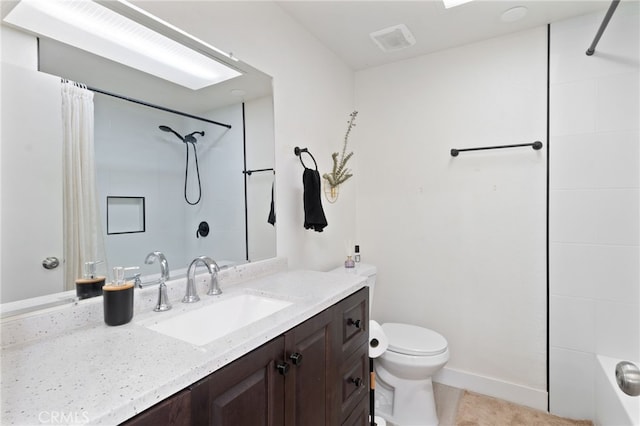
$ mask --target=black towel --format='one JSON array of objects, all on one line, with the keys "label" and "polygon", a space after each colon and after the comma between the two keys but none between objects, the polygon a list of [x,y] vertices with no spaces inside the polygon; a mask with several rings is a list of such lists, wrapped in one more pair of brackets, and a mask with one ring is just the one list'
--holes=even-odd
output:
[{"label": "black towel", "polygon": [[276,219],[275,213],[274,198],[274,184],[272,184],[271,202],[269,215],[268,216],[268,220],[267,220],[271,225],[275,225]]},{"label": "black towel", "polygon": [[303,196],[305,217],[304,226],[305,229],[312,229],[318,232],[322,232],[323,228],[327,226],[326,218],[322,207],[321,196],[320,176],[318,171],[307,168],[305,168],[303,175],[303,182],[304,192]]}]

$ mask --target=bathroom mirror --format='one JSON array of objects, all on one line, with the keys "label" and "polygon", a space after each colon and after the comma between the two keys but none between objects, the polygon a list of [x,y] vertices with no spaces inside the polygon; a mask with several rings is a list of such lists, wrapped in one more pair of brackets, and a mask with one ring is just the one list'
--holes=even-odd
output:
[{"label": "bathroom mirror", "polygon": [[[94,92],[96,180],[106,252],[106,266],[139,266],[141,275],[153,280],[159,272],[159,265],[144,265],[146,253],[158,250],[166,253],[173,278],[178,278],[192,259],[201,254],[209,255],[224,265],[275,257],[275,226],[268,223],[274,178],[273,97],[271,77],[241,61],[228,59],[243,75],[218,84],[197,90],[188,89],[65,44],[25,31],[20,37],[34,37],[40,74],[62,77],[119,97]],[[37,297],[49,303],[51,299],[41,296],[65,292],[64,283],[76,278],[48,272],[43,265],[43,258],[55,257],[64,261],[62,253],[44,253],[40,244],[29,238],[29,232],[4,232],[13,226],[4,210],[13,203],[5,197],[31,191],[33,185],[18,180],[9,184],[3,173],[2,276],[0,292],[2,303]],[[128,207],[136,223],[131,225],[136,232],[107,233],[107,198],[145,200],[143,209],[140,203]],[[54,213],[59,208],[50,205],[45,208],[28,210],[30,223],[47,223],[61,247],[64,243],[61,218]],[[32,181],[42,188],[42,182],[51,182],[51,174],[38,174],[40,168],[25,162],[24,152],[12,159],[13,149],[4,149],[6,135],[3,130],[3,165],[18,162],[28,168]],[[29,114],[31,121],[45,126],[51,117],[39,121],[36,116],[42,109],[35,106],[27,111],[3,108],[3,122],[21,119],[20,114]],[[173,133],[161,130],[159,126],[167,126],[180,135],[195,133],[198,161],[197,169],[192,148],[187,165],[186,144]],[[26,144],[31,153],[44,141],[36,135],[32,141],[19,140],[16,144]],[[3,60],[3,88],[14,74]],[[61,162],[50,168],[62,170],[62,159],[49,156],[48,162]],[[205,236],[199,231],[201,222],[207,222],[210,232]],[[3,31],[21,32],[3,22]],[[53,184],[47,191],[49,196],[60,191]],[[27,72],[15,83],[24,86]],[[229,125],[229,129],[200,118]],[[33,279],[25,277],[31,269],[36,274]],[[10,103],[2,90],[3,105]],[[20,245],[21,250],[6,250]],[[104,265],[100,274],[108,272]],[[67,292],[61,298],[68,301]],[[166,111],[151,107],[162,106]],[[140,100],[143,104],[129,101]]]}]

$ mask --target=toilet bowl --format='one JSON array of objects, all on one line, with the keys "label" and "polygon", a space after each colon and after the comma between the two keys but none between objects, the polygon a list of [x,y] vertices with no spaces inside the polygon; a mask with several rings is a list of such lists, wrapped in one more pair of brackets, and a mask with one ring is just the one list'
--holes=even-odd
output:
[{"label": "toilet bowl", "polygon": [[[436,332],[416,325],[397,323],[383,323],[382,328],[388,340],[389,348],[373,362],[377,379],[375,393],[375,413],[387,421],[388,425],[405,426],[437,426],[438,422],[433,391],[432,376],[444,366],[450,358],[446,339]],[[360,263],[356,268],[337,268],[331,272],[353,273],[367,277],[366,284],[369,288],[370,312],[373,301],[374,290],[377,272],[375,266]]]},{"label": "toilet bowl", "polygon": [[384,323],[382,328],[389,341],[389,348],[375,361],[375,371],[378,379],[376,390],[376,412],[391,423],[398,426],[434,426],[439,424],[436,411],[431,377],[445,365],[449,358],[448,344],[445,338],[432,330],[408,324],[390,323]]}]

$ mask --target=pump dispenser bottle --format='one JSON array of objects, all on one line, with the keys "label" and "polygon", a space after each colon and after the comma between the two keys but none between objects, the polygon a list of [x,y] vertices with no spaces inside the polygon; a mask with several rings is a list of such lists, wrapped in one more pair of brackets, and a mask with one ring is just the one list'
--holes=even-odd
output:
[{"label": "pump dispenser bottle", "polygon": [[79,299],[84,299],[102,295],[102,290],[106,280],[106,276],[97,276],[96,271],[96,265],[102,263],[102,261],[92,261],[84,263],[84,271],[83,278],[79,278],[75,281],[76,287],[76,293]]},{"label": "pump dispenser bottle", "polygon": [[134,282],[125,282],[125,271],[139,269],[138,267],[132,267],[128,268],[120,267],[113,267],[113,274],[114,278],[112,283],[104,286],[103,291],[104,320],[107,325],[114,326],[125,324],[132,320],[133,314],[134,290]]}]

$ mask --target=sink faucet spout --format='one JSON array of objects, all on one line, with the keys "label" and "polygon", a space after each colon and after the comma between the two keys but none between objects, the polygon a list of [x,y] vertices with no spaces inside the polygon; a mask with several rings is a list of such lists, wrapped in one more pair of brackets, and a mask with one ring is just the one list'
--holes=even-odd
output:
[{"label": "sink faucet spout", "polygon": [[159,285],[158,300],[154,311],[161,312],[171,309],[171,305],[167,293],[167,288],[165,282],[170,279],[168,262],[164,254],[159,251],[155,251],[148,254],[145,260],[145,264],[153,264],[155,260],[159,260],[161,272],[161,276],[159,280],[158,279]]},{"label": "sink faucet spout", "polygon": [[[217,283],[217,275],[219,268],[215,261],[209,257],[205,256],[199,256],[190,263],[187,272],[187,286],[186,293],[182,301],[184,303],[193,303],[200,300],[195,285],[195,270],[198,263],[202,263],[208,270],[211,276],[211,286],[208,294],[220,294],[221,292]],[[217,287],[217,293],[212,293],[212,287]]]},{"label": "sink faucet spout", "polygon": [[148,254],[145,260],[145,264],[154,264],[155,260],[159,260],[161,272],[160,282],[165,282],[170,280],[169,266],[166,257],[161,251],[155,251]]}]

